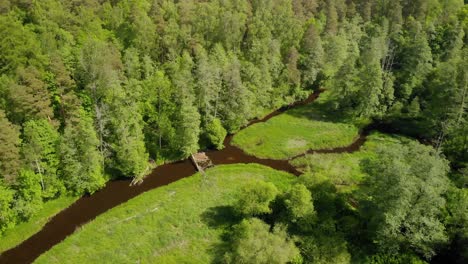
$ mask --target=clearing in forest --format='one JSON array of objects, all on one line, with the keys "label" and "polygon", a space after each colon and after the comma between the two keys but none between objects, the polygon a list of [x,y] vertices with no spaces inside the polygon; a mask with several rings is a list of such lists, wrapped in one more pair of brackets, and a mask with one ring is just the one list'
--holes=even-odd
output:
[{"label": "clearing in forest", "polygon": [[232,144],[238,146],[247,153],[261,158],[282,159],[287,159],[310,150],[329,149],[350,145],[358,136],[359,130],[364,125],[365,121],[344,118],[341,113],[339,117],[331,112],[327,103],[328,93],[324,91],[316,101],[311,104],[291,109],[280,115],[272,118],[266,122],[255,124],[237,133],[233,139]]}]

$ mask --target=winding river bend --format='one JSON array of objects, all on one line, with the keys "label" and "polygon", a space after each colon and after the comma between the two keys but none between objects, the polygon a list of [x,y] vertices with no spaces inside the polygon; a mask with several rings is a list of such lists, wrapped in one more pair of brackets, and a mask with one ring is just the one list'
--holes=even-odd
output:
[{"label": "winding river bend", "polygon": [[[176,162],[159,166],[153,170],[151,174],[146,177],[142,184],[130,187],[131,179],[114,180],[107,183],[105,187],[92,195],[83,196],[73,204],[56,215],[37,233],[17,246],[5,252],[0,255],[0,263],[31,263],[39,256],[74,232],[78,228],[108,210],[142,193],[192,175],[197,172],[191,162],[187,159]],[[297,175],[301,174],[286,160],[263,159],[248,155],[238,148],[231,145],[232,134],[224,140],[225,149],[219,150],[211,150],[206,153],[215,164],[254,163],[261,164]],[[368,127],[362,131],[356,140],[350,145],[346,147],[324,150],[311,150],[308,152],[333,153],[351,152],[358,150],[365,141],[368,133],[372,128]],[[259,122],[264,122],[292,107],[311,103],[318,97],[321,91],[317,91],[309,96],[306,100],[298,102],[273,112],[262,119],[251,121],[246,127]]]}]

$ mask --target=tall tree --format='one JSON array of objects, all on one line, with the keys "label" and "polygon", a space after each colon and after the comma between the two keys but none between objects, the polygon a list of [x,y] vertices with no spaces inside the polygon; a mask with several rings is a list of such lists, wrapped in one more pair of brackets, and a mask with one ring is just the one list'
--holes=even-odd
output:
[{"label": "tall tree", "polygon": [[448,162],[431,147],[422,145],[411,140],[404,146],[389,146],[381,147],[378,151],[379,159],[367,160],[364,164],[365,171],[370,175],[366,183],[368,198],[366,208],[370,222],[370,226],[374,233],[373,239],[380,249],[388,253],[396,253],[400,250],[412,249],[428,258],[435,254],[437,247],[447,242],[447,236],[444,226],[441,221],[441,213],[445,203],[444,194],[449,186],[449,181],[446,175],[448,168]]},{"label": "tall tree", "polygon": [[396,71],[395,89],[396,95],[400,100],[407,100],[412,93],[414,89],[419,87],[430,72],[432,68],[432,57],[431,50],[427,41],[427,37],[420,23],[411,19],[408,22],[408,28],[402,38],[398,40],[398,45],[399,49],[396,55],[395,61],[399,66],[400,70]]},{"label": "tall tree", "polygon": [[9,105],[8,110],[10,110],[9,115],[14,122],[18,124],[30,119],[39,118],[45,118],[51,120],[53,117],[53,110],[51,106],[51,96],[48,91],[44,82],[42,81],[40,72],[35,67],[30,67],[26,68],[21,68],[17,70],[18,78],[18,83],[11,86],[8,92]]},{"label": "tall tree", "polygon": [[21,165],[20,156],[20,143],[21,145],[19,129],[9,121],[5,115],[4,111],[0,110],[0,131],[2,131],[0,134],[0,175],[5,182],[10,183],[15,181],[17,174]]},{"label": "tall tree", "polygon": [[23,127],[23,137],[22,154],[30,169],[34,171],[38,175],[42,189],[42,194],[45,198],[49,198],[53,197],[62,190],[63,185],[57,176],[57,171],[59,164],[58,147],[59,139],[59,135],[48,121],[43,119],[38,120],[31,120],[25,123]]},{"label": "tall tree", "polygon": [[328,0],[326,3],[326,32],[331,35],[335,35],[337,33],[338,29],[338,15],[335,4],[336,1]]},{"label": "tall tree", "polygon": [[105,179],[103,173],[102,161],[103,157],[99,152],[99,141],[96,134],[91,117],[80,109],[79,118],[76,122],[69,122],[65,128],[60,147],[61,161],[60,166],[62,179],[68,189],[77,194],[88,193],[93,193],[105,185]]},{"label": "tall tree", "polygon": [[14,191],[9,188],[10,187],[5,186],[3,182],[0,182],[0,213],[1,211],[0,218],[0,233],[2,233],[6,230],[10,228],[15,225],[16,216],[15,211],[11,208],[13,201],[14,195]]},{"label": "tall tree", "polygon": [[175,102],[172,100],[174,91],[170,81],[163,71],[160,70],[155,72],[144,81],[143,86],[145,96],[141,102],[142,107],[141,108],[142,117],[145,123],[144,129],[146,144],[148,150],[151,156],[159,158],[163,150],[168,150],[171,145],[174,138],[175,130],[172,117],[175,107]]},{"label": "tall tree", "polygon": [[37,174],[30,170],[21,170],[18,177],[17,182],[14,186],[18,189],[15,196],[14,208],[18,216],[22,220],[27,220],[33,215],[40,209],[42,208],[43,201],[42,200],[42,196],[41,177]]},{"label": "tall tree", "polygon": [[177,70],[173,75],[173,83],[178,92],[176,98],[178,107],[176,132],[177,136],[178,147],[183,157],[187,157],[191,154],[197,152],[198,148],[199,148],[198,143],[200,131],[200,115],[195,105],[194,86],[194,82],[192,74],[193,62],[189,54],[185,52],[177,61],[175,66]]},{"label": "tall tree", "polygon": [[40,49],[40,43],[31,29],[31,27],[25,27],[13,13],[9,15],[4,15],[0,16],[0,34],[2,38],[0,42],[0,50],[2,50],[0,57],[0,74],[7,73],[14,73],[18,67],[32,65],[39,67],[43,65],[44,58]]},{"label": "tall tree", "polygon": [[196,84],[195,88],[197,96],[197,104],[200,111],[203,115],[206,122],[211,122],[211,120],[217,116],[219,104],[219,100],[222,83],[222,77],[221,75],[224,61],[223,58],[215,58],[224,55],[224,49],[218,45],[215,48],[220,55],[211,55],[210,57],[202,47],[197,50],[197,66],[195,72]]},{"label": "tall tree", "polygon": [[241,79],[240,72],[240,68],[241,66],[239,61],[235,55],[230,55],[228,63],[224,69],[223,76],[222,102],[222,106],[220,110],[221,119],[228,132],[232,132],[235,131],[245,124],[250,115],[249,106],[249,94]]},{"label": "tall tree", "polygon": [[303,85],[306,89],[312,86],[317,78],[318,74],[322,68],[324,57],[324,50],[322,46],[322,42],[317,28],[315,24],[310,24],[308,28],[303,37],[301,51],[301,66],[303,81]]},{"label": "tall tree", "polygon": [[112,151],[115,155],[115,159],[113,159],[112,166],[120,170],[125,176],[138,178],[144,176],[147,168],[148,155],[146,151],[142,129],[142,120],[135,103],[126,101],[125,98],[117,98],[113,103],[111,110],[111,118],[110,125],[112,133],[109,138],[111,143]]}]

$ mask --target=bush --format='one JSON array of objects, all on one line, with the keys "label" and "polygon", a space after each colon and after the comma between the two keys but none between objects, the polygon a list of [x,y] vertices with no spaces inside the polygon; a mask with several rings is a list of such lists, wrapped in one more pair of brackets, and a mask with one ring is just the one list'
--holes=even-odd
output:
[{"label": "bush", "polygon": [[267,264],[284,263],[293,261],[297,262],[300,257],[299,251],[294,244],[288,237],[284,228],[280,227],[275,227],[271,233],[270,230],[270,226],[256,218],[244,219],[240,224],[234,226],[231,251],[225,254],[225,261],[228,263],[247,263],[258,264],[263,263]]},{"label": "bush", "polygon": [[250,216],[271,213],[270,203],[274,200],[278,192],[277,188],[271,183],[261,181],[257,182],[252,182],[249,184],[244,186],[241,190],[237,204],[235,204],[235,211],[241,215]]},{"label": "bush", "polygon": [[224,147],[223,143],[225,136],[226,138],[227,133],[226,129],[222,126],[221,122],[219,119],[215,118],[210,122],[206,125],[206,135],[209,142],[218,150],[223,148]]}]

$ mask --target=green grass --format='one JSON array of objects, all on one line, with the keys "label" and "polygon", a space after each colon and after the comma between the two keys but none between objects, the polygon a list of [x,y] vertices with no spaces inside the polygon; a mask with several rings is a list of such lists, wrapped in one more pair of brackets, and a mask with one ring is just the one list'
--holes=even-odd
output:
[{"label": "green grass", "polygon": [[242,149],[247,153],[261,158],[284,159],[290,158],[302,153],[310,149],[328,149],[346,146],[352,143],[358,137],[359,129],[367,122],[364,120],[355,120],[345,117],[341,117],[329,110],[327,93],[323,93],[314,103],[304,106],[292,109],[263,123],[257,123],[237,133],[234,137],[232,143]]},{"label": "green grass", "polygon": [[377,154],[375,152],[378,146],[386,144],[402,144],[403,137],[399,136],[394,136],[375,132],[368,136],[366,141],[359,151],[351,153],[329,154],[308,154],[305,156],[297,158],[291,161],[291,164],[304,173],[310,173],[319,178],[331,181],[337,188],[340,192],[348,192],[354,190],[366,175],[362,170],[360,164],[361,161],[367,158],[377,158]]},{"label": "green grass", "polygon": [[234,165],[221,165],[208,170],[205,178],[198,174],[160,188],[145,193],[99,216],[68,238],[37,259],[37,263],[211,263],[215,257],[214,247],[222,241],[221,235],[228,226],[227,222],[232,221],[232,217],[222,217],[238,195],[240,187],[246,184],[255,184],[251,181],[262,180],[272,182],[281,190],[286,189],[296,178],[289,174],[256,164],[238,164]]},{"label": "green grass", "polygon": [[48,202],[44,204],[43,208],[34,216],[26,222],[21,223],[17,225],[13,228],[6,231],[0,238],[0,252],[3,252],[18,245],[22,242],[41,230],[43,226],[47,223],[50,218],[69,206],[78,199],[76,197],[63,196],[57,199]]}]

